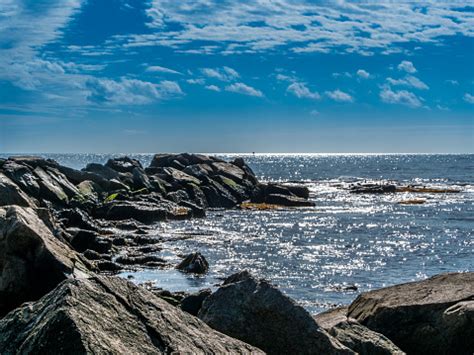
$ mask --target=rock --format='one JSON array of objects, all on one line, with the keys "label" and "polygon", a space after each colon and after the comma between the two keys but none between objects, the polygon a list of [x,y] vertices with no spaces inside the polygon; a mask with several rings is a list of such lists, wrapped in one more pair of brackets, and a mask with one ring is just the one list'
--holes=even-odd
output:
[{"label": "rock", "polygon": [[245,176],[245,172],[240,168],[230,163],[224,162],[214,162],[211,166],[213,167],[217,174],[222,175],[230,179],[231,179],[237,183],[241,183]]},{"label": "rock", "polygon": [[263,280],[258,281],[252,277],[244,274],[230,276],[237,282],[231,283],[227,282],[215,292],[206,298],[198,314],[199,318],[218,331],[256,346],[270,354],[355,354],[351,350],[344,346],[319,326],[307,311],[267,282]]},{"label": "rock", "polygon": [[176,268],[184,272],[201,274],[207,272],[209,268],[209,264],[202,254],[198,252],[196,252],[188,255],[178,264]]},{"label": "rock", "polygon": [[122,157],[113,159],[109,159],[105,165],[107,167],[118,172],[123,173],[130,173],[136,168],[143,170],[143,168],[141,164],[138,160],[129,158],[129,157],[124,156],[126,157]]},{"label": "rock", "polygon": [[96,211],[99,217],[111,220],[126,220],[131,218],[143,223],[151,223],[165,220],[168,214],[166,208],[158,205],[144,202],[132,201],[119,201],[121,202],[112,203],[105,205]]},{"label": "rock", "polygon": [[69,247],[55,238],[51,231],[39,217],[34,209],[14,206],[4,210],[0,217],[0,315],[4,314],[25,301],[36,300],[54,288],[65,278],[88,274],[88,269],[80,256]]},{"label": "rock", "polygon": [[289,190],[292,194],[296,196],[304,199],[308,199],[309,197],[309,190],[306,186],[294,184],[285,184],[284,187]]},{"label": "rock", "polygon": [[101,187],[97,184],[90,180],[85,180],[83,181],[77,185],[80,195],[88,199],[90,199],[94,201],[98,201],[99,195],[102,191]]},{"label": "rock", "polygon": [[197,164],[193,165],[190,165],[186,167],[183,171],[185,173],[192,176],[197,178],[201,181],[205,181],[210,176],[214,174],[213,170],[209,165],[205,164]]},{"label": "rock", "polygon": [[54,179],[42,168],[39,166],[34,169],[34,172],[38,179],[38,183],[40,187],[40,194],[39,198],[48,200],[54,203],[57,203],[61,205],[66,205],[69,201],[68,196],[59,183]]},{"label": "rock", "polygon": [[115,261],[120,264],[125,265],[144,265],[144,264],[152,262],[162,264],[162,265],[167,264],[165,260],[157,256],[153,255],[143,255],[141,256],[121,256],[117,257]]},{"label": "rock", "polygon": [[220,184],[212,180],[211,185],[207,186],[203,186],[201,189],[206,197],[207,203],[209,207],[213,207],[230,208],[235,207],[238,203],[234,196],[231,195],[229,191],[228,191]]},{"label": "rock", "polygon": [[373,194],[390,193],[394,193],[398,190],[397,189],[396,185],[388,184],[356,184],[349,187],[351,193],[366,193]]},{"label": "rock", "polygon": [[77,251],[82,253],[88,249],[90,249],[102,254],[110,252],[112,245],[112,240],[106,238],[100,237],[100,235],[93,231],[86,230],[74,228],[71,228],[67,230],[73,236],[71,242],[72,247]]},{"label": "rock", "polygon": [[100,261],[96,262],[96,265],[99,270],[103,272],[109,272],[113,273],[121,271],[123,268],[122,266],[115,262],[108,260],[98,260]]},{"label": "rock", "polygon": [[278,194],[271,194],[265,197],[265,203],[290,207],[312,207],[316,205],[312,202],[302,198],[294,196],[289,196]]},{"label": "rock", "polygon": [[85,257],[89,260],[100,260],[104,259],[107,260],[111,260],[111,256],[108,254],[101,254],[93,250],[88,249],[83,252],[84,257]]},{"label": "rock", "polygon": [[5,354],[148,354],[172,353],[205,354],[215,353],[224,354],[261,354],[259,350],[247,344],[214,331],[198,319],[163,301],[151,292],[119,278],[94,276],[90,279],[76,279],[66,281],[37,302],[26,304],[9,314],[0,321],[0,347]]},{"label": "rock", "polygon": [[119,180],[119,176],[118,172],[114,170],[107,166],[105,166],[101,164],[96,163],[92,163],[85,166],[87,167],[81,170],[85,172],[93,173],[100,176],[105,179],[109,180],[114,179]]},{"label": "rock", "polygon": [[210,295],[211,295],[212,291],[209,289],[204,289],[194,294],[189,295],[183,298],[180,303],[180,307],[182,310],[195,316],[197,316],[199,311],[202,306],[203,301]]},{"label": "rock", "polygon": [[25,193],[11,180],[7,176],[0,172],[0,206],[12,205],[16,205],[24,207],[34,207],[36,202],[32,199]]},{"label": "rock", "polygon": [[32,170],[28,167],[17,163],[11,160],[7,160],[4,164],[2,168],[4,174],[7,176],[17,185],[30,196],[38,197],[40,193],[40,187],[37,181],[38,179],[32,172]]},{"label": "rock", "polygon": [[400,355],[405,353],[401,350],[386,337],[379,333],[373,331],[357,322],[353,319],[347,317],[347,307],[341,307],[324,312],[313,317],[319,325],[327,331],[334,337],[347,347],[361,355]]},{"label": "rock", "polygon": [[193,183],[197,185],[200,185],[200,180],[196,178],[181,171],[171,167],[166,167],[168,168],[164,168],[164,171],[167,176],[167,181],[172,184],[178,184],[182,186],[184,186],[189,183]]},{"label": "rock", "polygon": [[150,180],[142,168],[135,167],[132,171],[133,183],[134,188],[137,189],[141,189],[145,188],[149,190],[153,190],[154,188],[150,181]]},{"label": "rock", "polygon": [[474,271],[465,273],[453,273],[437,275],[426,280],[408,283],[363,293],[349,306],[348,315],[374,331],[384,334],[405,352],[415,354],[471,354],[474,350],[474,321],[472,307],[469,312],[464,302],[474,300]]},{"label": "rock", "polygon": [[63,221],[64,225],[68,227],[74,227],[94,231],[99,231],[99,227],[95,221],[84,211],[78,208],[72,209],[64,209],[59,212],[59,216]]}]

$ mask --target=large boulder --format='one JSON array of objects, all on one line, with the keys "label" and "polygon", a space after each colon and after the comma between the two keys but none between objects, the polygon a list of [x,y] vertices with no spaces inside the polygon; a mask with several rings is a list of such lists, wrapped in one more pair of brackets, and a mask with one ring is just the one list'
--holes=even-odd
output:
[{"label": "large boulder", "polygon": [[[69,247],[56,238],[34,209],[14,206],[7,208],[0,209],[0,315],[4,314],[25,301],[37,299],[54,288],[63,280],[69,277],[86,274],[88,269],[80,256]],[[42,217],[46,217],[47,213],[41,213]]]},{"label": "large boulder", "polygon": [[452,273],[437,275],[426,280],[398,285],[361,294],[349,307],[348,315],[373,330],[383,334],[389,338],[405,352],[415,354],[473,354],[474,347],[474,271],[465,273]]},{"label": "large boulder", "polygon": [[7,176],[0,172],[0,206],[12,205],[16,205],[26,207],[31,207],[35,206],[35,202],[24,192],[11,180]]},{"label": "large boulder", "polygon": [[149,291],[119,278],[95,276],[89,279],[78,279],[66,281],[37,302],[26,304],[9,314],[0,321],[0,348],[3,354],[91,354],[158,354],[162,353],[215,354],[259,354],[263,352],[256,348],[213,330],[198,319],[172,306]]},{"label": "large boulder", "polygon": [[2,172],[6,175],[17,185],[30,196],[39,196],[40,191],[40,187],[38,183],[38,178],[32,173],[32,169],[26,166],[19,164],[12,160],[7,160],[2,167]]},{"label": "large boulder", "polygon": [[195,252],[188,255],[177,265],[177,269],[187,273],[191,273],[202,274],[207,272],[209,268],[209,264],[203,255],[199,252]]},{"label": "large boulder", "polygon": [[113,159],[109,159],[105,165],[107,167],[121,173],[131,173],[135,168],[142,169],[144,169],[143,168],[141,164],[138,160],[129,158],[129,157],[124,156],[126,157],[122,157]]},{"label": "large boulder", "polygon": [[314,318],[317,323],[343,344],[361,355],[398,355],[405,354],[385,336],[370,329],[362,325],[355,320],[347,317],[347,307],[341,307],[318,314]]},{"label": "large boulder", "polygon": [[256,346],[270,354],[354,354],[354,352],[347,348],[321,328],[306,310],[284,295],[276,288],[264,280],[256,280],[247,273],[242,273],[237,275],[233,275],[215,292],[206,298],[198,314],[199,318],[218,331]]}]

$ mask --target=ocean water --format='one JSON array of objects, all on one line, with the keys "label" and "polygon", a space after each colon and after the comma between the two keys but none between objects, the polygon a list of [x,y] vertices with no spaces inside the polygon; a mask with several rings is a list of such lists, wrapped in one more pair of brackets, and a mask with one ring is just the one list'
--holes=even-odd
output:
[{"label": "ocean water", "polygon": [[[155,233],[168,239],[166,251],[161,256],[177,263],[180,255],[199,250],[210,262],[210,271],[207,275],[198,277],[183,274],[173,269],[159,270],[143,270],[121,274],[139,283],[148,282],[173,291],[193,291],[207,287],[213,288],[220,279],[234,272],[246,269],[258,276],[268,279],[314,314],[334,306],[350,303],[360,292],[403,282],[422,279],[441,272],[474,271],[474,155],[338,155],[291,155],[264,154],[243,156],[260,179],[267,181],[296,181],[306,184],[311,192],[310,199],[317,203],[315,208],[287,209],[266,211],[220,210],[209,211],[205,219],[156,223]],[[384,180],[405,184],[414,184],[461,189],[459,194],[424,194],[402,193],[383,195],[364,195],[350,194],[346,189],[351,182]],[[47,156],[72,167],[80,168],[91,162],[105,162],[112,155],[94,154],[51,154]],[[397,202],[414,198],[427,200],[423,205],[402,205]],[[152,159],[152,154],[131,155],[146,164]],[[233,159],[236,155],[220,155],[225,159]]]}]

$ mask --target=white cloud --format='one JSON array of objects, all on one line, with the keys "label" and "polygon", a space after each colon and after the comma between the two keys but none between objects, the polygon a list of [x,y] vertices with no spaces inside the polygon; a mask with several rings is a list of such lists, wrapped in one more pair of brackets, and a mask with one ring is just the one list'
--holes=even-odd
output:
[{"label": "white cloud", "polygon": [[148,72],[156,72],[161,73],[176,74],[181,75],[183,74],[179,72],[165,67],[159,66],[150,66],[146,68],[147,73]]},{"label": "white cloud", "polygon": [[239,73],[233,69],[225,66],[221,68],[201,68],[201,72],[206,76],[210,78],[216,79],[222,81],[231,81],[236,79],[240,77]]},{"label": "white cloud", "polygon": [[354,98],[349,94],[338,89],[334,91],[327,91],[325,92],[327,96],[331,98],[332,100],[340,102],[353,102],[354,100]]},{"label": "white cloud", "polygon": [[421,107],[422,105],[421,99],[411,92],[404,90],[396,91],[392,91],[392,89],[388,87],[382,89],[380,93],[380,97],[383,102],[394,104],[400,104],[414,108]]},{"label": "white cloud", "polygon": [[209,85],[204,87],[206,88],[206,89],[217,92],[220,92],[221,90],[218,86],[214,85]]},{"label": "white cloud", "polygon": [[163,81],[157,84],[134,79],[123,78],[118,81],[107,79],[90,78],[86,83],[86,87],[89,91],[88,100],[95,103],[105,103],[117,105],[140,105],[149,104],[158,100],[184,94],[177,82],[167,81]]},{"label": "white cloud", "polygon": [[464,101],[465,101],[471,104],[474,104],[474,95],[473,95],[469,93],[465,93],[465,95],[463,97]]},{"label": "white cloud", "polygon": [[370,74],[366,71],[362,69],[359,69],[356,74],[357,74],[357,76],[363,79],[368,79],[370,76]]},{"label": "white cloud", "polygon": [[279,81],[289,82],[293,82],[297,80],[295,77],[284,74],[279,73],[276,75],[276,79]]},{"label": "white cloud", "polygon": [[456,80],[446,80],[446,82],[454,86],[460,85],[458,84],[460,83]]},{"label": "white cloud", "polygon": [[412,62],[405,60],[398,65],[398,70],[407,72],[408,73],[413,73],[417,72],[417,70],[414,66]]},{"label": "white cloud", "polygon": [[320,96],[318,92],[313,92],[308,88],[307,88],[305,84],[300,82],[294,82],[287,87],[287,92],[291,93],[297,97],[300,98],[304,98],[316,100],[320,99]]},{"label": "white cloud", "polygon": [[231,92],[237,93],[245,95],[259,97],[263,97],[263,93],[259,90],[240,82],[239,82],[226,86],[225,89],[226,91]]},{"label": "white cloud", "polygon": [[399,79],[394,79],[390,77],[386,79],[391,85],[406,86],[411,87],[422,90],[428,90],[429,88],[426,84],[419,79],[413,76],[406,76],[405,78]]},{"label": "white cloud", "polygon": [[203,85],[205,84],[205,80],[201,78],[196,78],[198,79],[189,79],[185,81],[188,83],[194,85]]},{"label": "white cloud", "polygon": [[[149,26],[153,33],[127,37],[127,44],[150,45],[164,45],[182,49],[187,52],[202,53],[222,52],[226,54],[263,52],[284,45],[288,46],[290,51],[297,53],[312,52],[327,53],[332,51],[353,52],[363,55],[373,55],[375,50],[384,53],[404,52],[403,43],[440,43],[444,41],[443,37],[457,35],[474,36],[474,29],[471,12],[462,10],[463,5],[456,2],[431,2],[421,11],[418,2],[349,2],[345,1],[317,2],[308,0],[248,1],[238,2],[227,0],[152,0],[150,9],[146,12],[150,19]],[[166,29],[166,23],[181,23],[181,28]],[[206,42],[204,46],[198,42]]]}]

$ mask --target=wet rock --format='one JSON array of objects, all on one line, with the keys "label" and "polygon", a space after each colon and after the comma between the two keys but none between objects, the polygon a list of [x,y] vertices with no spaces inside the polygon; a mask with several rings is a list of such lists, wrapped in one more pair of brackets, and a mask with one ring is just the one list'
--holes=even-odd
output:
[{"label": "wet rock", "polygon": [[83,252],[84,257],[85,257],[89,260],[103,260],[101,259],[107,260],[111,260],[111,255],[109,254],[102,254],[97,252],[93,250],[88,249]]},{"label": "wet rock", "polygon": [[344,345],[361,355],[400,355],[405,353],[385,336],[370,329],[362,325],[353,319],[347,317],[347,307],[341,307],[316,315],[314,318],[318,324]]},{"label": "wet rock", "polygon": [[474,300],[474,271],[465,273],[454,273],[437,275],[426,280],[398,285],[369,292],[363,293],[349,306],[348,315],[374,331],[384,334],[405,352],[415,354],[471,354],[474,350],[474,313],[466,308],[462,311],[456,312],[466,306],[464,302]]},{"label": "wet rock", "polygon": [[233,196],[220,184],[214,181],[209,185],[201,188],[206,198],[208,206],[211,207],[231,208],[236,206],[238,203],[237,199]]},{"label": "wet rock", "polygon": [[121,271],[124,268],[119,264],[110,260],[100,260],[96,262],[96,267],[102,272],[108,272],[113,273]]},{"label": "wet rock", "polygon": [[15,206],[0,210],[0,237],[0,316],[25,301],[35,300],[51,290],[65,278],[86,274],[89,270],[80,256],[69,247],[57,239],[33,209]]},{"label": "wet rock", "polygon": [[304,199],[308,199],[309,197],[309,190],[306,186],[294,184],[285,184],[284,187],[292,194],[296,196]]},{"label": "wet rock", "polygon": [[395,193],[397,189],[396,185],[388,184],[357,184],[350,187],[350,193],[371,194]]},{"label": "wet rock", "polygon": [[93,231],[74,228],[69,228],[68,232],[73,236],[71,242],[72,247],[77,251],[82,253],[88,249],[94,250],[99,253],[107,253],[111,251],[112,245],[112,240],[105,238],[101,237],[100,235]]},{"label": "wet rock", "polygon": [[106,354],[204,353],[239,354],[260,353],[257,349],[249,345],[221,334],[211,329],[198,319],[168,304],[143,288],[118,278],[97,276],[90,279],[77,279],[64,282],[58,287],[37,302],[27,304],[12,312],[0,321],[0,347],[4,353],[41,354]]},{"label": "wet rock", "polygon": [[157,256],[151,255],[141,255],[139,256],[121,256],[117,257],[115,261],[120,264],[125,265],[143,265],[152,262],[163,265],[167,263],[166,262],[165,260]]},{"label": "wet rock", "polygon": [[294,196],[290,196],[278,194],[271,194],[265,197],[265,203],[290,207],[312,207],[316,205],[312,202],[302,198]]},{"label": "wet rock", "polygon": [[178,269],[184,272],[191,273],[202,274],[207,272],[209,268],[209,264],[203,255],[199,252],[195,252],[188,255],[178,264],[177,269]]},{"label": "wet rock", "polygon": [[197,317],[199,311],[201,308],[204,301],[208,296],[212,294],[212,291],[209,289],[203,289],[196,293],[187,296],[182,299],[180,303],[180,308],[184,311],[189,313]]},{"label": "wet rock", "polygon": [[93,231],[97,231],[100,229],[96,222],[84,211],[78,208],[72,209],[64,209],[59,212],[59,216],[63,221],[64,225],[68,227],[74,227]]},{"label": "wet rock", "polygon": [[122,202],[113,203],[106,205],[97,210],[97,214],[103,218],[111,220],[127,220],[131,218],[146,224],[165,220],[168,214],[166,208],[158,205],[144,202],[132,201],[120,201]]},{"label": "wet rock", "polygon": [[213,328],[223,333],[258,347],[268,353],[275,354],[355,354],[350,350],[332,337],[318,325],[308,312],[263,279],[259,281],[248,275],[242,274],[231,277],[238,282],[227,283],[205,299],[197,316]]},{"label": "wet rock", "polygon": [[0,206],[12,205],[16,205],[26,207],[33,207],[36,205],[33,199],[32,199],[25,193],[11,180],[7,176],[0,172]]}]

